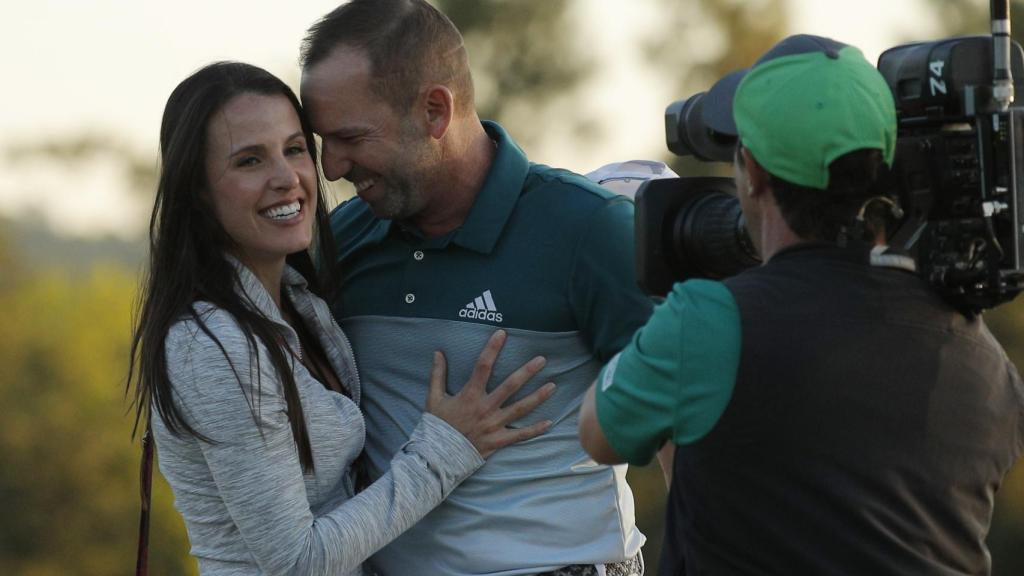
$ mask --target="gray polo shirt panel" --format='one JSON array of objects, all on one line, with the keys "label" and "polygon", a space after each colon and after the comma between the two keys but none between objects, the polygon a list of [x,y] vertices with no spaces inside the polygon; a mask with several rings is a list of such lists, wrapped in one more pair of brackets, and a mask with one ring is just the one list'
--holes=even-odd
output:
[{"label": "gray polo shirt panel", "polygon": [[375,219],[364,202],[355,198],[332,213],[332,229],[340,249],[343,290],[333,309],[353,344],[364,385],[363,409],[367,420],[367,453],[371,476],[380,474],[420,417],[424,406],[433,350],[443,350],[449,362],[448,389],[454,393],[465,382],[484,343],[497,327],[510,334],[495,370],[492,387],[533,355],[548,357],[546,369],[516,396],[521,398],[551,380],[560,386],[552,399],[517,425],[550,418],[555,424],[545,436],[501,450],[433,512],[370,561],[382,574],[529,574],[571,564],[619,562],[637,553],[645,538],[634,526],[632,495],[624,481],[625,467],[597,466],[581,449],[577,435],[577,413],[583,394],[604,362],[623,347],[651,313],[650,301],[636,288],[633,254],[633,202],[610,193],[576,174],[530,163],[499,125],[485,122],[485,128],[498,145],[497,157],[464,225],[446,236],[427,239],[397,223]]}]

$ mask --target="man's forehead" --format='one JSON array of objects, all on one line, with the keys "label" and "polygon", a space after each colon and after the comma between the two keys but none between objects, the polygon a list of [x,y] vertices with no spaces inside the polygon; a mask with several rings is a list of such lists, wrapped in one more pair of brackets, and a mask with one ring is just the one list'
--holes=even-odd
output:
[{"label": "man's forehead", "polygon": [[304,69],[302,75],[302,89],[316,91],[322,87],[331,88],[341,83],[349,83],[360,80],[368,81],[371,73],[371,62],[364,49],[341,45],[333,50],[322,60]]},{"label": "man's forehead", "polygon": [[328,59],[312,67],[303,74],[300,91],[302,103],[316,133],[322,135],[349,136],[361,134],[390,121],[391,110],[373,90],[368,72],[368,62],[351,59],[346,63],[347,55],[339,59]]},{"label": "man's forehead", "polygon": [[300,86],[300,95],[304,106],[316,125],[325,121],[321,114],[328,114],[333,117],[337,116],[339,106],[349,107],[358,102],[364,101],[370,94],[369,60],[350,50],[334,51],[328,57],[303,71]]}]

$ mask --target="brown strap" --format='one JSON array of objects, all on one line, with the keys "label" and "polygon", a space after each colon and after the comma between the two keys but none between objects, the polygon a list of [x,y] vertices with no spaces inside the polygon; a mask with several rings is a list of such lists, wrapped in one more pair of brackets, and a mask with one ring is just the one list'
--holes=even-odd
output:
[{"label": "brown strap", "polygon": [[152,476],[153,447],[151,426],[149,424],[142,439],[142,456],[140,468],[140,483],[141,507],[136,572],[136,576],[146,576],[148,572],[148,549]]}]

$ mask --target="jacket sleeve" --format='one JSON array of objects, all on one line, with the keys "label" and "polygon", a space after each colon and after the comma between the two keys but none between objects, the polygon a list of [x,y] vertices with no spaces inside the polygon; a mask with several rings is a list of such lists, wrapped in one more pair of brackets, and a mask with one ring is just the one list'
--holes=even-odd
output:
[{"label": "jacket sleeve", "polygon": [[[311,511],[305,489],[304,476],[289,423],[281,385],[262,343],[253,351],[235,320],[222,310],[206,316],[206,324],[224,348],[190,322],[177,325],[167,339],[168,371],[177,402],[190,426],[211,441],[198,441],[213,478],[217,492],[257,564],[267,575],[348,573],[436,506],[456,485],[483,464],[482,458],[464,437],[435,416],[425,415],[408,442],[392,461],[391,470],[363,492],[317,516]],[[179,496],[178,506],[188,506]]]}]

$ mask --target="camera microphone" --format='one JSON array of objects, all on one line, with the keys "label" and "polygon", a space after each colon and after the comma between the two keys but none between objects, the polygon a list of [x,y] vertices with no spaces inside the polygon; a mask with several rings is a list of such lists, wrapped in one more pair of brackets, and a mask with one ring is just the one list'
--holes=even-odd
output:
[{"label": "camera microphone", "polygon": [[998,111],[1006,111],[1014,100],[1014,89],[1010,64],[1011,52],[1011,25],[1009,17],[1009,0],[991,0],[991,28],[993,47],[993,62],[994,66],[993,77],[993,98],[998,105]]}]

